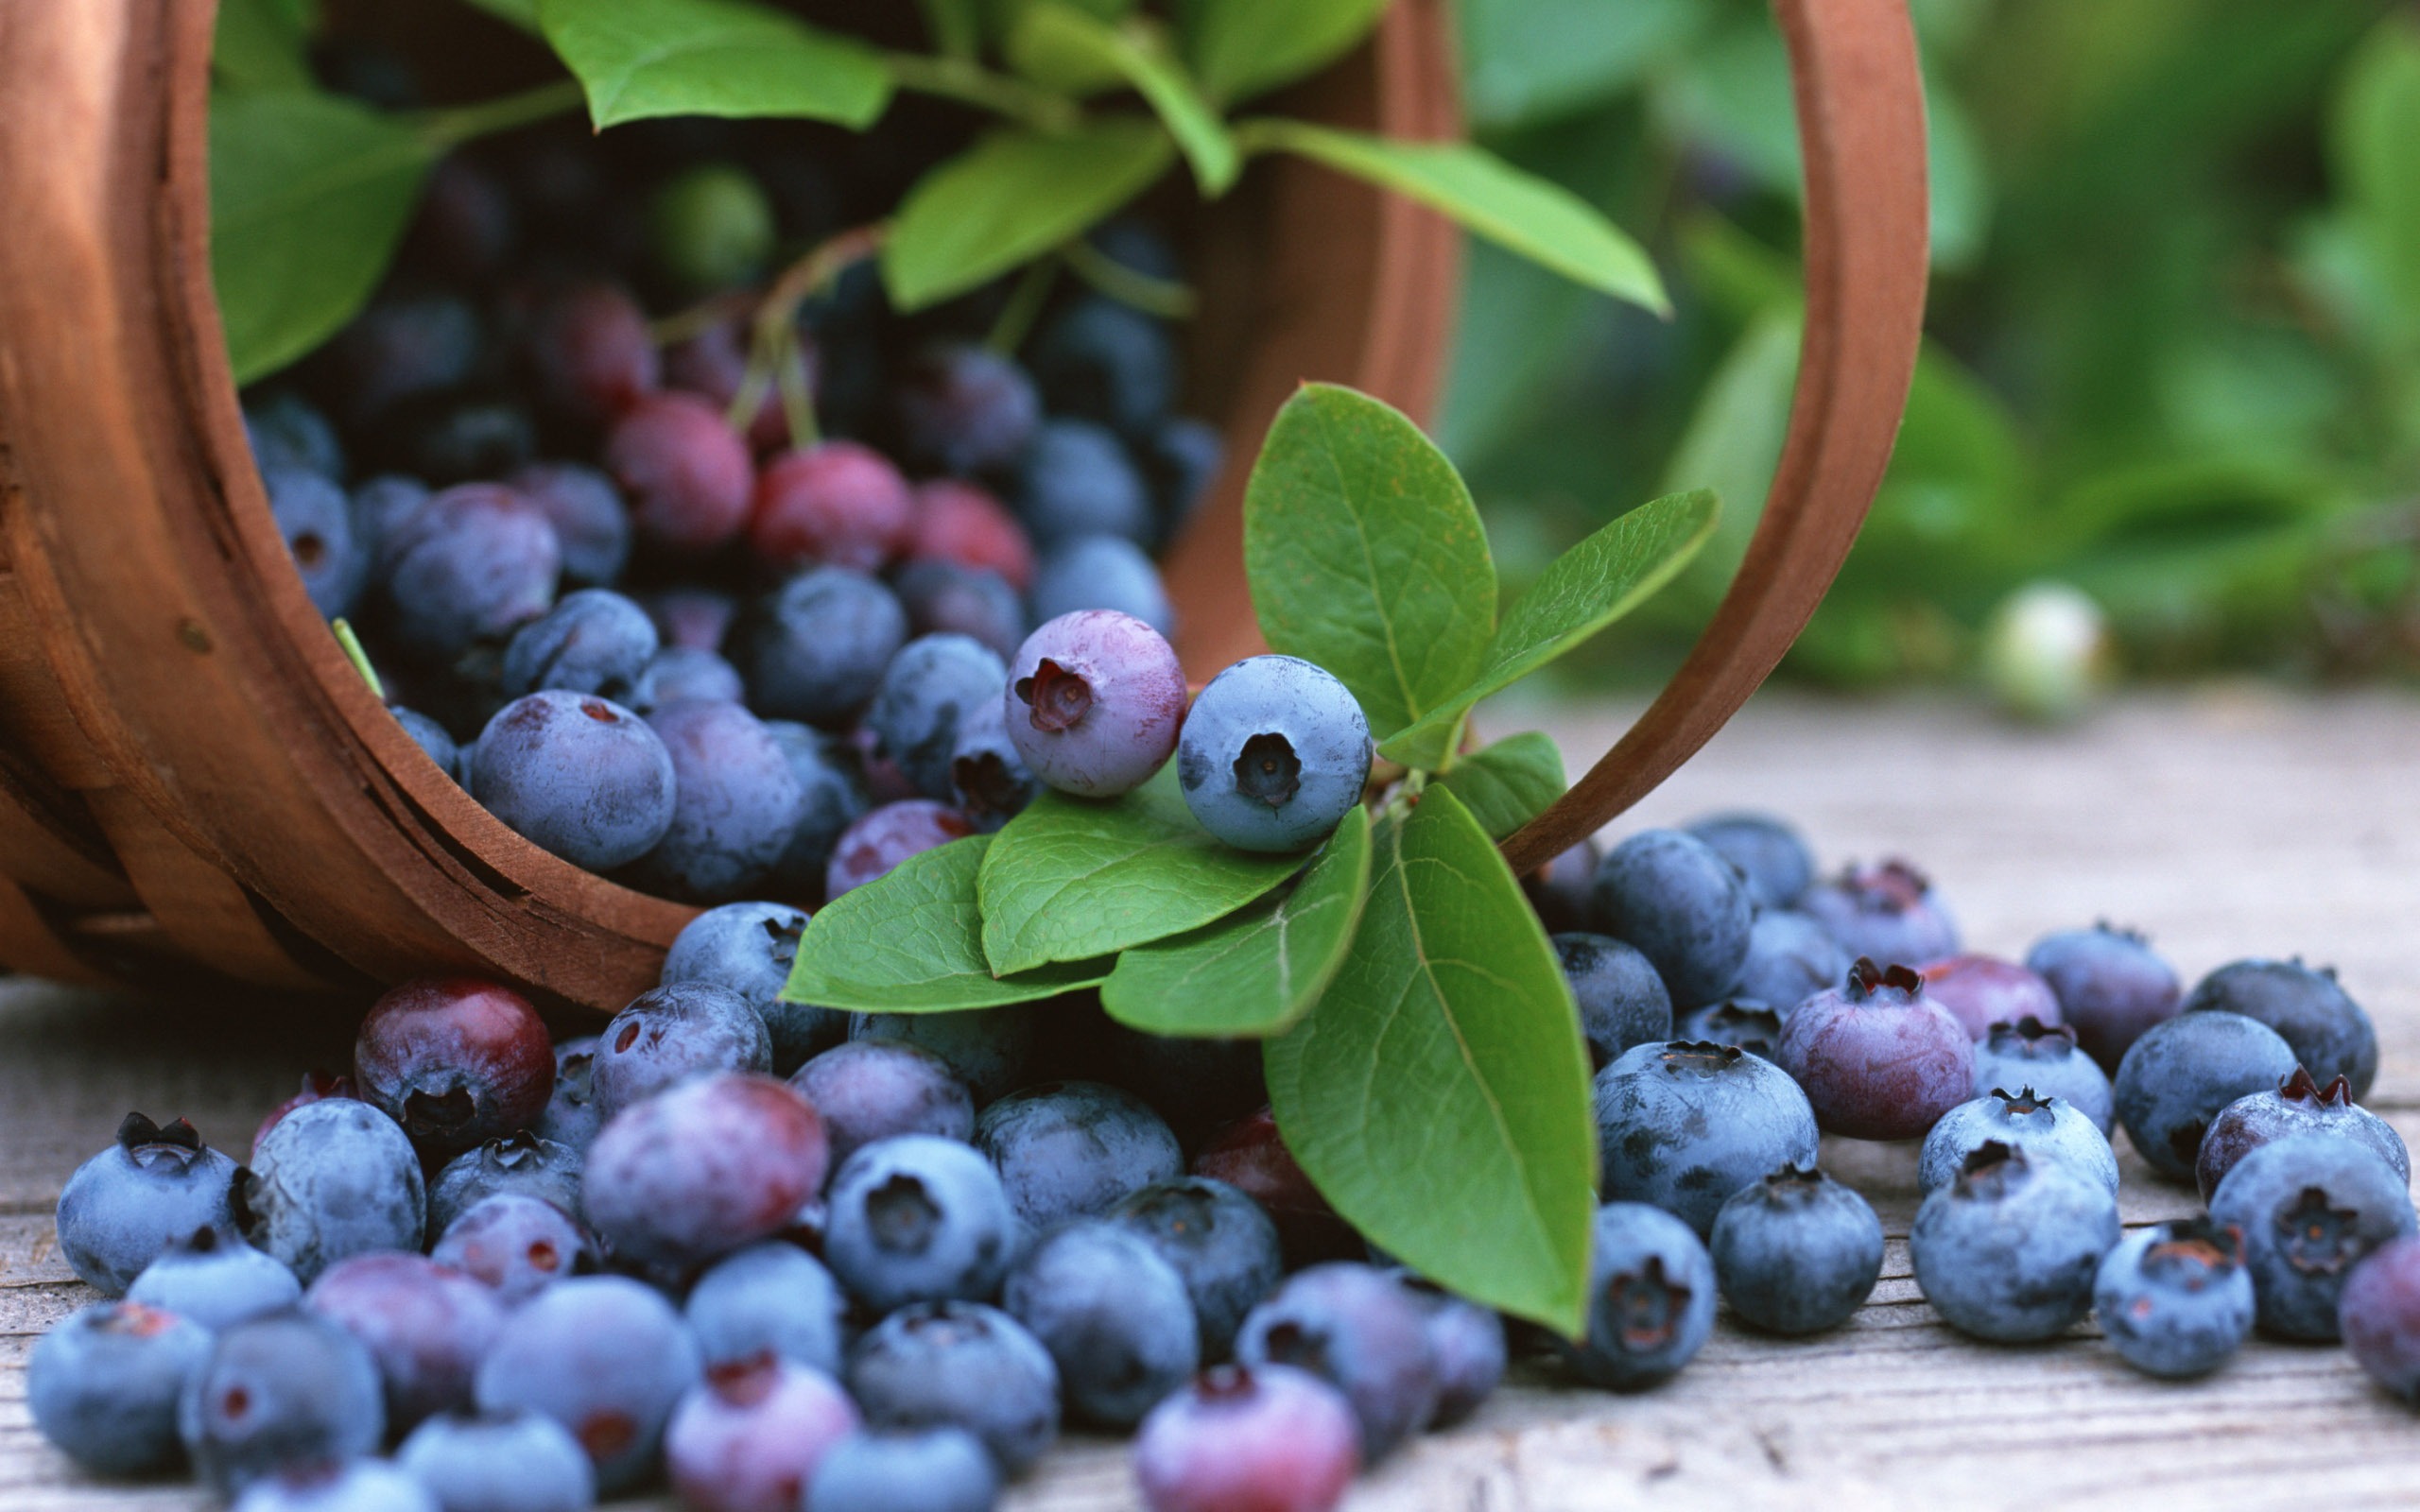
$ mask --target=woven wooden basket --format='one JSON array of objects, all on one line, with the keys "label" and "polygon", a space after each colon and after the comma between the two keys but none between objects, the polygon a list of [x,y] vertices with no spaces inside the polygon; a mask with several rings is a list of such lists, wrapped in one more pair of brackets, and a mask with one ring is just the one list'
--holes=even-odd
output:
[{"label": "woven wooden basket", "polygon": [[[51,977],[191,985],[214,979],[291,993],[348,989],[442,968],[496,975],[559,1003],[613,1010],[655,980],[663,950],[692,911],[608,883],[533,848],[489,816],[424,759],[361,683],[302,592],[250,460],[209,278],[205,137],[212,8],[186,0],[78,0],[0,7],[0,964]],[[1789,443],[1746,565],[1704,637],[1651,711],[1561,802],[1506,845],[1517,866],[1536,866],[1649,790],[1708,738],[1771,670],[1830,582],[1881,476],[1915,357],[1926,267],[1922,102],[1904,0],[1779,0],[1796,72],[1807,180],[1806,339]],[[1305,377],[1344,381],[1424,414],[1445,355],[1457,269],[1455,235],[1433,217],[1305,167],[1261,174],[1210,222],[1195,391],[1246,458],[1285,394]],[[1370,46],[1301,93],[1305,113],[1414,138],[1449,136],[1459,126],[1443,0],[1397,0]],[[1240,466],[1169,561],[1188,666],[1201,676],[1257,647],[1239,558]]]}]

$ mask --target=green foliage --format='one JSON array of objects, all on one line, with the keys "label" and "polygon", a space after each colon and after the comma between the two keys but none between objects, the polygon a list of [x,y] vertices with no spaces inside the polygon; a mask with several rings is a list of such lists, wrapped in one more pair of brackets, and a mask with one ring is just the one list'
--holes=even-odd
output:
[{"label": "green foliage", "polygon": [[673,115],[806,117],[862,129],[880,115],[890,97],[892,81],[878,54],[861,43],[810,26],[786,13],[743,0],[540,0],[539,15],[548,42],[585,89],[593,120],[599,129],[623,122]]},{"label": "green foliage", "polygon": [[1215,99],[1230,102],[1247,99],[1310,75],[1346,52],[1366,34],[1390,0],[1199,0],[1184,9],[1186,55],[1194,74]]},{"label": "green foliage", "polygon": [[310,0],[223,0],[216,19],[212,57],[214,83],[225,90],[273,89],[307,91],[313,84],[304,48],[315,19]]},{"label": "green foliage", "polygon": [[1492,840],[1502,840],[1539,814],[1564,792],[1566,781],[1560,751],[1549,737],[1531,730],[1501,740],[1458,761],[1452,770],[1438,779],[1435,787],[1454,794]]},{"label": "green foliage", "polygon": [[1061,0],[1036,0],[1026,9],[1010,40],[1011,56],[1059,60],[1055,68],[1041,70],[1131,84],[1152,108],[1187,160],[1203,195],[1217,197],[1232,185],[1242,166],[1239,153],[1220,116],[1202,95],[1156,26],[1139,20],[1113,26]]}]

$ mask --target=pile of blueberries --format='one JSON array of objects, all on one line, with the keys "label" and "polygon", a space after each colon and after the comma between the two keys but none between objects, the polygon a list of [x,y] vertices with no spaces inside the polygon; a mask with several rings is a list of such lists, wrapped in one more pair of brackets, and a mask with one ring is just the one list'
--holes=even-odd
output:
[{"label": "pile of blueberries", "polygon": [[[769,895],[810,904],[841,889],[835,854],[913,848],[1005,822],[1035,785],[993,720],[961,717],[966,686],[998,683],[1032,627],[1074,610],[1115,610],[1167,632],[1172,610],[1151,555],[1175,536],[1220,464],[1217,430],[1175,412],[1179,348],[1167,322],[1061,275],[1024,338],[1005,284],[911,319],[889,311],[870,263],[854,262],[765,335],[756,319],[782,264],[888,212],[917,168],[957,138],[916,122],[856,140],[795,123],[682,121],[631,125],[598,139],[544,129],[518,132],[442,163],[389,285],[325,350],[247,398],[248,431],[276,520],[317,608],[354,624],[405,729],[484,806],[545,850],[657,894],[701,904]],[[1089,258],[1147,287],[1174,287],[1182,270],[1166,238],[1131,219],[1094,232]]]},{"label": "pile of blueberries", "polygon": [[[1994,1342],[2048,1340],[2095,1313],[2110,1348],[2153,1376],[2190,1377],[2221,1367],[2255,1327],[2289,1340],[2342,1339],[2381,1383],[2420,1400],[2420,1252],[2403,1142],[2356,1101],[2377,1071],[2372,1023],[2328,972],[2273,959],[2225,965],[2190,991],[2138,936],[2101,927],[2048,935],[2022,964],[1964,953],[1939,894],[1901,862],[1816,879],[1806,845],[1776,819],[1736,814],[1570,852],[1525,885],[1564,961],[1596,1073],[1602,1180],[1584,1333],[1570,1341],[1522,1329],[1391,1263],[1319,1197],[1275,1129],[1253,1042],[1162,1040],[1114,1023],[1092,995],[958,1014],[849,1014],[780,1001],[806,915],[783,903],[735,902],[701,913],[669,953],[663,979],[591,1037],[554,1043],[527,1001],[486,982],[428,979],[389,991],[362,1022],[350,1075],[313,1074],[255,1133],[248,1165],[136,1114],[66,1185],[56,1216],[61,1253],[108,1300],[67,1317],[31,1353],[28,1397],[43,1432],[93,1471],[139,1474],[185,1463],[246,1512],[570,1512],[663,1476],[696,1512],[981,1512],[1073,1422],[1135,1434],[1132,1469],[1154,1512],[1317,1512],[1412,1434],[1474,1413],[1519,1349],[1555,1353],[1580,1380],[1632,1392],[1671,1378],[1707,1340],[1720,1297],[1739,1325],[1796,1336],[1843,1323],[1876,1283],[1885,1235],[1867,1200],[1817,1167],[1820,1135],[1922,1143],[1911,1255],[1922,1292],[1950,1326]],[[2201,1188],[2209,1215],[2121,1230],[2115,1125],[2159,1177]]]}]

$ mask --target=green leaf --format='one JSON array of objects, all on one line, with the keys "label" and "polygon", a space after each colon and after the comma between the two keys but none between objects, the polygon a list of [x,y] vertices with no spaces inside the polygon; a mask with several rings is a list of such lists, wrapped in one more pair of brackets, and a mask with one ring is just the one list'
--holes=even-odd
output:
[{"label": "green leaf", "polygon": [[1142,17],[1113,26],[1060,0],[1036,0],[1026,8],[1009,42],[1009,55],[1028,76],[1046,83],[1056,75],[1061,88],[1082,94],[1101,86],[1094,80],[1130,82],[1153,109],[1185,155],[1203,194],[1215,198],[1232,185],[1240,169],[1240,156],[1224,125],[1167,46],[1161,30]]},{"label": "green leaf", "polygon": [[791,975],[782,994],[785,1000],[865,1012],[955,1011],[1038,1000],[1097,984],[1108,974],[1108,960],[1054,965],[1010,978],[994,978],[983,955],[977,880],[993,837],[974,835],[911,857],[882,879],[852,889],[815,913],[799,944]]},{"label": "green leaf", "polygon": [[982,14],[980,0],[919,0],[919,8],[924,15],[926,30],[935,51],[948,58],[973,59],[979,50],[982,40]]},{"label": "green leaf", "polygon": [[890,96],[891,79],[878,54],[857,40],[819,30],[784,12],[740,0],[538,0],[545,38],[582,84],[597,129],[633,120],[674,115],[805,117],[862,129],[881,114]]},{"label": "green leaf", "polygon": [[539,0],[465,0],[473,7],[499,20],[534,35],[543,35]]},{"label": "green leaf", "polygon": [[1485,652],[1482,668],[1465,687],[1435,703],[1417,723],[1380,742],[1380,754],[1409,765],[1434,748],[1474,703],[1506,688],[1626,614],[1677,574],[1713,533],[1720,509],[1711,490],[1700,490],[1660,498],[1624,514],[1558,558],[1506,614]]},{"label": "green leaf", "polygon": [[315,84],[304,52],[315,19],[308,0],[222,0],[216,18],[212,57],[213,79],[221,87],[237,90],[311,90]]},{"label": "green leaf", "polygon": [[1214,98],[1230,101],[1251,97],[1314,73],[1348,51],[1371,30],[1390,0],[1202,0],[1186,14],[1186,52],[1196,77]]},{"label": "green leaf", "polygon": [[1318,663],[1347,685],[1374,730],[1395,730],[1415,721],[1477,677],[1495,615],[1496,579],[1476,507],[1453,466],[1407,417],[1378,401],[1344,387],[1309,383],[1289,399],[1271,424],[1247,486],[1244,558],[1260,627],[1273,649]]},{"label": "green leaf", "polygon": [[1430,785],[1454,793],[1492,840],[1500,840],[1513,833],[1562,796],[1567,784],[1561,754],[1550,736],[1532,730],[1506,738],[1457,761],[1452,769]]},{"label": "green leaf", "polygon": [[1152,121],[1113,116],[1057,136],[1002,129],[928,173],[908,192],[882,254],[882,271],[894,305],[904,312],[917,310],[981,284],[1083,232],[1149,185],[1166,170],[1175,150],[1167,134]]},{"label": "green leaf", "polygon": [[414,128],[349,99],[305,92],[223,93],[214,99],[209,125],[212,215],[211,261],[230,357],[238,383],[248,383],[306,354],[349,320],[376,287],[411,216],[422,183],[438,152],[433,141]]},{"label": "green leaf", "polygon": [[2420,26],[2399,13],[2382,22],[2358,50],[2336,97],[2329,141],[2332,163],[2382,283],[2394,291],[2405,320],[2420,326],[2420,185],[2413,171],[2414,145],[2420,143]]},{"label": "green leaf", "polygon": [[1265,1062],[1275,1115],[1287,1144],[1322,1194],[1375,1245],[1451,1291],[1573,1335],[1582,1326],[1588,1276],[1590,1222],[1596,1207],[1596,1142],[1587,1058],[1570,993],[1545,934],[1494,845],[1450,790],[1431,789],[1404,822],[1380,827],[1370,902],[1343,965],[1307,1019],[1267,1045]]},{"label": "green leaf", "polygon": [[1258,1036],[1283,1032],[1310,1009],[1340,966],[1362,912],[1371,868],[1370,822],[1365,809],[1355,807],[1292,888],[1185,936],[1127,950],[1101,988],[1101,1004],[1112,1019],[1158,1035],[1202,1037]]},{"label": "green leaf", "polygon": [[1623,94],[1681,53],[1718,10],[1700,0],[1626,0],[1609,7],[1600,0],[1461,0],[1455,8],[1462,42],[1463,77],[1475,124],[1487,129],[1515,128],[1576,112]]},{"label": "green leaf", "polygon": [[1466,143],[1404,142],[1270,117],[1256,117],[1235,128],[1236,138],[1248,151],[1285,150],[1405,196],[1452,218],[1464,228],[1592,288],[1666,315],[1671,310],[1659,276],[1641,246],[1578,196]]},{"label": "green leaf", "polygon": [[1114,801],[1089,800],[1046,791],[994,837],[979,876],[983,951],[994,971],[1006,975],[1055,962],[1086,960],[1184,933],[1224,917],[1281,885],[1303,865],[1298,856],[1258,854],[1228,848],[1201,829],[1183,801],[1172,761],[1142,787]]}]

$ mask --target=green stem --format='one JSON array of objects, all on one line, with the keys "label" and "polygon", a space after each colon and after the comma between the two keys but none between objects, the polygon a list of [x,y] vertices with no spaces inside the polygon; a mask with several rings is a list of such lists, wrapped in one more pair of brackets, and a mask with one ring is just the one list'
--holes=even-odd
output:
[{"label": "green stem", "polygon": [[340,645],[375,696],[384,701],[387,696],[382,682],[355,633],[346,619],[339,617],[330,622],[332,629]]},{"label": "green stem", "polygon": [[1080,112],[1072,101],[1017,79],[986,70],[970,60],[891,51],[883,56],[897,87],[956,101],[997,113],[1046,133],[1063,133],[1080,123]]},{"label": "green stem", "polygon": [[1058,267],[1058,259],[1046,256],[1028,265],[1002,308],[984,342],[988,350],[1004,356],[1012,356],[1030,333],[1045,305]]},{"label": "green stem", "polygon": [[488,135],[541,121],[580,106],[583,96],[579,81],[565,78],[496,99],[427,112],[424,118],[424,129],[440,149],[448,149],[477,137]]},{"label": "green stem", "polygon": [[1132,268],[1107,255],[1080,236],[1065,244],[1061,250],[1070,270],[1086,284],[1110,298],[1167,320],[1191,318],[1199,302],[1193,290],[1183,283],[1158,278]]}]

